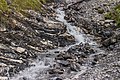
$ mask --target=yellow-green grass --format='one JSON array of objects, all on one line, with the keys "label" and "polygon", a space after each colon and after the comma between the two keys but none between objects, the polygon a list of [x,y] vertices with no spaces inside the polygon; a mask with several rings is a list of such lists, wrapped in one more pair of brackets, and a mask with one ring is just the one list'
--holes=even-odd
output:
[{"label": "yellow-green grass", "polygon": [[25,16],[27,17],[28,15],[29,14],[22,11],[26,10],[30,10],[41,11],[42,4],[46,3],[46,0],[9,0],[12,2],[9,4],[7,4],[6,0],[0,0],[0,27],[4,25],[6,26],[9,22],[9,18],[8,17],[12,15],[10,14],[14,11],[15,12],[20,12]]},{"label": "yellow-green grass", "polygon": [[105,15],[105,19],[110,19],[115,20],[116,24],[117,22],[117,27],[120,27],[120,4],[118,5],[111,11],[106,14]]},{"label": "yellow-green grass", "polygon": [[41,9],[41,5],[47,1],[45,0],[11,0],[11,4],[7,5],[7,4],[6,0],[0,0],[0,10],[3,12],[5,12],[9,10],[10,9],[19,10],[23,10],[28,9],[40,11]]}]

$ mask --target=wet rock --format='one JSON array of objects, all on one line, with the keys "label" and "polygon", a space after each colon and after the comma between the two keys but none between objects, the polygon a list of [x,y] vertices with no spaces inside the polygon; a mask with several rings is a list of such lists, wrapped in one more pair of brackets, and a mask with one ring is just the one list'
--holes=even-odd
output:
[{"label": "wet rock", "polygon": [[90,46],[87,42],[86,44],[82,45],[84,44],[81,44],[74,46],[67,50],[69,51],[66,52],[71,53],[73,53],[80,52],[80,51],[85,53],[86,54],[91,54],[96,52],[90,47]]},{"label": "wet rock", "polygon": [[49,72],[49,74],[63,74],[64,72],[64,70],[62,69],[50,69]]},{"label": "wet rock", "polygon": [[59,53],[59,51],[55,51],[54,53]]},{"label": "wet rock", "polygon": [[43,21],[43,18],[41,16],[37,16],[39,17],[36,17],[36,20],[39,22]]},{"label": "wet rock", "polygon": [[71,59],[74,57],[70,54],[68,53],[63,53],[58,55],[57,55],[56,59],[60,60],[64,60]]},{"label": "wet rock", "polygon": [[56,22],[50,23],[47,22],[47,24],[46,31],[48,28],[49,33],[56,34],[61,34],[66,32],[66,28],[63,24],[59,23],[54,23]]},{"label": "wet rock", "polygon": [[96,58],[94,58],[94,61],[97,62],[99,60]]},{"label": "wet rock", "polygon": [[[59,46],[61,47],[65,47],[66,45],[70,45],[75,43],[75,38],[72,36],[66,33],[64,34],[63,34],[59,36],[58,35]],[[68,41],[69,41],[69,42],[68,43]]]},{"label": "wet rock", "polygon": [[112,30],[107,30],[105,31],[101,31],[104,33],[102,33],[104,37],[104,38],[108,38],[112,36],[114,33],[113,34]]},{"label": "wet rock", "polygon": [[65,60],[70,59],[72,59],[73,56],[69,54],[65,54],[63,57]]},{"label": "wet rock", "polygon": [[64,79],[58,78],[55,79],[58,80],[62,80]]},{"label": "wet rock", "polygon": [[87,55],[83,54],[81,54],[80,57],[83,58],[87,58]]},{"label": "wet rock", "polygon": [[57,60],[57,64],[58,63],[64,67],[67,67],[71,64],[67,61],[61,60]]},{"label": "wet rock", "polygon": [[72,22],[70,23],[75,22],[75,19],[72,17],[70,17],[68,21],[68,22]]},{"label": "wet rock", "polygon": [[25,77],[21,77],[23,78],[20,78],[20,80],[29,80]]},{"label": "wet rock", "polygon": [[117,39],[111,38],[110,38],[106,39],[106,40],[102,42],[103,46],[107,47],[117,42]]},{"label": "wet rock", "polygon": [[76,51],[78,51],[76,50],[80,47],[74,47],[76,46],[72,47],[66,51],[69,53],[74,53]]},{"label": "wet rock", "polygon": [[64,19],[69,20],[69,16],[67,15],[65,15]]},{"label": "wet rock", "polygon": [[54,59],[59,60],[63,60],[65,59],[61,56],[58,56]]},{"label": "wet rock", "polygon": [[70,65],[70,69],[73,71],[80,71],[80,65],[78,63],[74,63]]},{"label": "wet rock", "polygon": [[55,78],[51,78],[48,80],[62,80],[64,79],[57,77],[53,77]]},{"label": "wet rock", "polygon": [[96,62],[92,62],[91,65],[93,66],[97,64]]}]

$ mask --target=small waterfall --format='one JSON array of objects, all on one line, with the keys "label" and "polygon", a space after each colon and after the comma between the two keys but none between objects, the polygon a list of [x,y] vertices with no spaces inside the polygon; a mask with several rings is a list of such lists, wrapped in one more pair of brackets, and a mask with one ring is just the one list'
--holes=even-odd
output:
[{"label": "small waterfall", "polygon": [[[44,58],[42,59],[38,57],[38,60],[34,61],[35,62],[30,65],[34,65],[34,66],[27,68],[19,73],[19,74],[16,75],[12,78],[9,80],[48,80],[46,79],[47,75],[50,75],[46,72],[50,67],[51,66],[52,66],[55,60],[54,61],[54,57],[50,58],[46,57],[42,57]],[[64,23],[65,26],[67,26],[67,32],[71,35],[75,37],[76,42],[77,43],[66,47],[59,48],[54,50],[51,50],[46,53],[40,53],[43,54],[53,54],[54,56],[54,52],[57,51],[61,52],[64,51],[68,50],[69,48],[76,45],[80,43],[87,43],[89,42],[91,46],[93,45],[97,45],[95,42],[90,40],[87,36],[87,35],[82,32],[82,31],[83,30],[79,31],[76,26],[74,26],[69,23],[64,19],[65,13],[66,12],[62,11],[62,8],[57,8],[59,9],[56,9],[57,14],[57,18],[56,19],[61,22]],[[65,80],[72,80],[76,78],[78,78],[78,76],[84,73],[85,73],[88,68],[87,66],[81,66],[81,69],[83,69],[79,72],[71,79],[66,78]],[[46,65],[46,62],[50,64]],[[90,57],[91,58],[93,55],[90,56]],[[97,50],[101,51],[98,49],[97,49]],[[100,53],[101,55],[100,51],[98,54]]]},{"label": "small waterfall", "polygon": [[81,31],[83,30],[79,31],[78,31],[77,27],[72,25],[69,23],[64,19],[65,13],[66,12],[62,11],[62,8],[58,8],[57,11],[58,14],[56,15],[58,16],[57,19],[59,21],[65,23],[63,24],[67,26],[67,29],[68,33],[75,37],[76,41],[76,43],[85,43],[89,42],[89,44],[94,45],[92,44],[96,44],[96,43],[90,40],[89,41],[89,37],[88,39],[87,36]]}]

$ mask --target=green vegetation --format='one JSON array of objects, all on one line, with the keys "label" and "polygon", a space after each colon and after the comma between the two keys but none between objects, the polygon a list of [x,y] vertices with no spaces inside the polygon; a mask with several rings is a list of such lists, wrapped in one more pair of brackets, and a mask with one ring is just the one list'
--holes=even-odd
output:
[{"label": "green vegetation", "polygon": [[12,11],[19,12],[23,12],[23,10],[30,10],[41,11],[42,4],[46,3],[46,0],[0,0],[0,15],[2,18],[4,14],[5,14],[9,15]]},{"label": "green vegetation", "polygon": [[14,18],[12,17],[12,13],[13,11],[17,13],[21,13],[25,16],[27,17],[30,15],[23,10],[30,10],[41,11],[44,3],[46,3],[46,0],[8,0],[9,1],[11,2],[7,2],[7,0],[3,0],[0,0],[0,28],[2,26],[6,26],[6,27],[11,23],[10,20],[11,22],[10,18]]},{"label": "green vegetation", "polygon": [[37,10],[40,11],[41,7],[42,4],[46,2],[46,0],[9,0],[12,2],[8,5],[6,1],[7,0],[0,0],[0,11],[5,12],[10,10],[8,9],[22,10],[29,9],[33,10]]},{"label": "green vegetation", "polygon": [[103,14],[104,12],[104,10],[102,9],[98,9],[98,13],[100,14]]},{"label": "green vegetation", "polygon": [[40,2],[42,1],[43,2],[45,0],[40,0],[40,1],[38,0],[13,0],[12,5],[10,6],[17,7],[15,8],[19,10],[23,9],[27,9],[36,10],[40,10],[41,6],[42,3]]},{"label": "green vegetation", "polygon": [[[45,4],[46,2],[46,0],[0,0],[0,16],[4,14],[10,15],[9,14],[12,12],[10,11],[23,12],[23,10],[30,10],[41,11],[42,4]],[[8,2],[7,3],[7,1],[8,1]],[[9,1],[10,1],[10,2],[9,3]]]},{"label": "green vegetation", "polygon": [[8,6],[6,1],[4,0],[0,0],[0,11],[4,11],[8,10]]},{"label": "green vegetation", "polygon": [[105,13],[105,19],[112,19],[116,21],[118,27],[120,27],[120,5],[117,5],[112,11],[107,13],[106,15]]}]

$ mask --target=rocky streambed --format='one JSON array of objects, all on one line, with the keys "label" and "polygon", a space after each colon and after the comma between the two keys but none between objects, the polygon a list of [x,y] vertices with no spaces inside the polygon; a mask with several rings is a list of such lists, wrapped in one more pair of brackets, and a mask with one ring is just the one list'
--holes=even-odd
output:
[{"label": "rocky streambed", "polygon": [[[45,52],[52,49],[57,49],[58,47],[62,47],[75,43],[74,37],[67,33],[66,26],[62,23],[54,20],[51,18],[54,18],[54,10],[52,10],[48,8],[45,9],[49,12],[46,14],[42,13],[40,14],[36,12],[31,10],[29,11],[25,11],[28,15],[28,17],[26,17],[19,13],[13,12],[9,18],[11,22],[12,23],[7,26],[4,26],[0,27],[0,79],[8,79],[8,77],[12,77],[13,75],[18,73],[19,71],[23,70],[27,67],[30,67],[29,63],[33,62],[37,57],[37,56],[43,52]],[[49,17],[50,16],[52,17]]]},{"label": "rocky streambed", "polygon": [[42,13],[40,14],[31,10],[26,12],[30,14],[30,17],[25,17],[20,14],[13,13],[10,18],[12,23],[8,28],[4,27],[1,28],[0,35],[0,79],[3,80],[119,80],[120,73],[119,60],[120,55],[119,54],[120,47],[119,43],[120,37],[120,32],[118,28],[116,29],[113,27],[117,26],[113,20],[105,20],[102,13],[103,9],[105,14],[109,8],[110,9],[115,6],[120,1],[115,1],[105,0],[101,1],[97,0],[77,0],[75,1],[69,1],[69,3],[63,4],[62,3],[49,5],[48,4],[46,8],[48,12],[46,14]]}]

